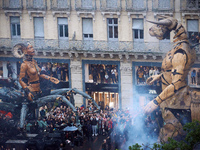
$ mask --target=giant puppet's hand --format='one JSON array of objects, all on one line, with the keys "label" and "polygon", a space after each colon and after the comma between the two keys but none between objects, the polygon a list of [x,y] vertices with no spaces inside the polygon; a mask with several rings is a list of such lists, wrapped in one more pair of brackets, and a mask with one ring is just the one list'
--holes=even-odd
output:
[{"label": "giant puppet's hand", "polygon": [[51,77],[50,76],[50,81],[56,84],[58,84],[60,82],[57,78]]},{"label": "giant puppet's hand", "polygon": [[152,85],[154,81],[158,80],[158,78],[159,80],[162,74],[158,74],[160,75],[152,75],[151,77],[147,78],[146,82],[148,85]]},{"label": "giant puppet's hand", "polygon": [[145,106],[144,110],[145,114],[149,114],[153,112],[153,111],[157,109],[158,105],[154,103],[156,102],[153,102],[156,100],[153,100],[151,101]]},{"label": "giant puppet's hand", "polygon": [[29,87],[30,88],[32,88],[28,86],[24,89],[26,96],[27,94],[28,100],[33,101],[34,96],[33,95],[30,91]]}]

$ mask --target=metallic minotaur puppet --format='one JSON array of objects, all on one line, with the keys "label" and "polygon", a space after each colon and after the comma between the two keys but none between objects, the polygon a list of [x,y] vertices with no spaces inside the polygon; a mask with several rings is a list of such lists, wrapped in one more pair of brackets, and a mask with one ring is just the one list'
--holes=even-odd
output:
[{"label": "metallic minotaur puppet", "polygon": [[154,81],[158,80],[162,80],[162,92],[153,100],[148,103],[145,108],[145,113],[148,114],[155,110],[159,105],[162,111],[162,114],[165,125],[163,127],[160,132],[160,138],[165,141],[167,141],[168,137],[175,137],[183,134],[182,127],[183,124],[181,120],[177,118],[176,114],[180,111],[185,111],[187,112],[191,110],[191,113],[199,113],[192,110],[195,110],[191,108],[193,102],[191,96],[195,91],[188,87],[186,79],[189,71],[194,63],[196,58],[196,52],[194,48],[190,45],[185,28],[179,23],[177,19],[171,17],[159,16],[163,18],[163,19],[159,21],[147,21],[154,24],[149,30],[150,35],[155,37],[160,40],[164,40],[169,32],[174,31],[174,36],[173,38],[175,43],[173,47],[166,55],[162,63],[162,74],[152,76],[147,79],[147,84],[153,84]]}]

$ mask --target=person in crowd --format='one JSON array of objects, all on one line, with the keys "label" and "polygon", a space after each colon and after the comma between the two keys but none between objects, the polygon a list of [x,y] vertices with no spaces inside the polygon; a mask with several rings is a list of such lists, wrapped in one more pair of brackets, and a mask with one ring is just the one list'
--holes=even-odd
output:
[{"label": "person in crowd", "polygon": [[7,64],[8,76],[8,77],[12,77],[13,73],[12,66],[8,60]]},{"label": "person in crowd", "polygon": [[98,118],[95,116],[91,117],[92,133],[92,136],[97,136],[97,124]]},{"label": "person in crowd", "polygon": [[154,75],[154,70],[152,66],[151,69],[149,71],[149,77],[153,75]]},{"label": "person in crowd", "polygon": [[196,84],[196,70],[194,70],[191,72],[191,76],[192,84]]},{"label": "person in crowd", "polygon": [[108,145],[105,138],[103,141],[102,148],[102,150],[110,150],[108,149]]}]

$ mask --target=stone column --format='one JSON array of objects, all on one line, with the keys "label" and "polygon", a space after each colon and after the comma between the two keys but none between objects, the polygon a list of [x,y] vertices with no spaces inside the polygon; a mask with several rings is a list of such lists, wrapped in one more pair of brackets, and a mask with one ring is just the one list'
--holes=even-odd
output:
[{"label": "stone column", "polygon": [[121,62],[120,65],[121,81],[121,99],[122,109],[131,108],[133,108],[133,87],[132,83],[133,85],[132,78],[132,63],[126,62]]},{"label": "stone column", "polygon": [[[80,61],[75,60],[71,60],[70,64],[71,74],[71,84],[72,88],[75,88],[81,91],[83,90],[82,75],[82,62]],[[83,103],[83,97],[81,95],[77,94],[75,95],[74,96],[75,102],[75,106],[79,106],[78,107],[82,105]]]}]

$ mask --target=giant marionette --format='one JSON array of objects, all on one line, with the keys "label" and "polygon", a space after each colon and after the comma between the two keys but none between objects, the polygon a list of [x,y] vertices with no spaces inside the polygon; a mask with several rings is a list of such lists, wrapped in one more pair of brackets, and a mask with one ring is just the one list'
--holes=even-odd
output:
[{"label": "giant marionette", "polygon": [[162,63],[162,68],[163,72],[161,74],[152,76],[147,79],[147,84],[152,84],[155,80],[161,79],[162,83],[162,91],[155,99],[148,103],[145,109],[146,114],[148,114],[155,110],[159,105],[162,111],[162,116],[164,121],[164,125],[160,132],[160,136],[161,140],[167,141],[168,137],[176,137],[184,135],[182,127],[186,122],[190,121],[190,119],[188,120],[187,114],[191,115],[192,120],[200,120],[200,118],[198,115],[200,111],[199,102],[200,100],[198,95],[200,95],[196,90],[188,87],[186,79],[189,71],[195,61],[196,57],[196,53],[194,48],[190,45],[185,28],[179,23],[178,23],[177,19],[170,17],[160,16],[165,19],[158,21],[148,21],[154,24],[149,30],[150,35],[155,37],[160,40],[163,40],[167,34],[173,30],[175,34],[173,38],[175,43],[173,47],[166,55]]},{"label": "giant marionette", "polygon": [[[17,44],[14,48],[14,55],[18,57],[21,57],[24,56],[24,60],[22,64],[21,65],[19,77],[19,82],[24,90],[30,101],[33,101],[33,99],[36,99],[40,97],[42,93],[41,94],[40,85],[40,78],[45,78],[43,79],[49,80],[54,83],[57,84],[59,83],[59,80],[53,77],[48,76],[44,74],[40,74],[41,70],[38,65],[36,61],[33,58],[34,54],[35,56],[35,51],[32,45],[30,44],[26,45],[22,44]],[[20,49],[23,51],[23,55],[21,56],[20,56],[15,52]],[[24,82],[28,79],[28,83]]]},{"label": "giant marionette", "polygon": [[31,107],[32,108],[33,108],[31,113],[33,113],[35,109],[40,107],[48,103],[53,103],[58,100],[63,102],[66,103],[77,115],[77,110],[73,104],[74,103],[74,99],[73,95],[75,94],[79,94],[83,96],[84,98],[92,100],[93,104],[98,108],[96,109],[100,109],[100,108],[96,103],[94,99],[85,93],[75,88],[65,88],[54,90],[49,93],[49,95],[46,95],[42,94],[40,87],[40,78],[42,78],[50,81],[56,84],[60,82],[59,80],[53,77],[48,76],[44,74],[40,74],[41,70],[38,65],[36,61],[32,58],[35,54],[35,50],[34,50],[32,45],[30,44],[25,45],[25,44],[20,43],[20,44],[15,45],[13,49],[13,55],[18,58],[22,58],[24,59],[22,64],[21,65],[19,77],[19,82],[23,90],[20,90],[5,88],[0,89],[0,99],[2,99],[2,102],[0,102],[0,110],[9,111],[13,113],[18,112],[17,110],[21,109],[20,116],[20,127],[23,131],[23,129],[25,122],[26,116]]}]

